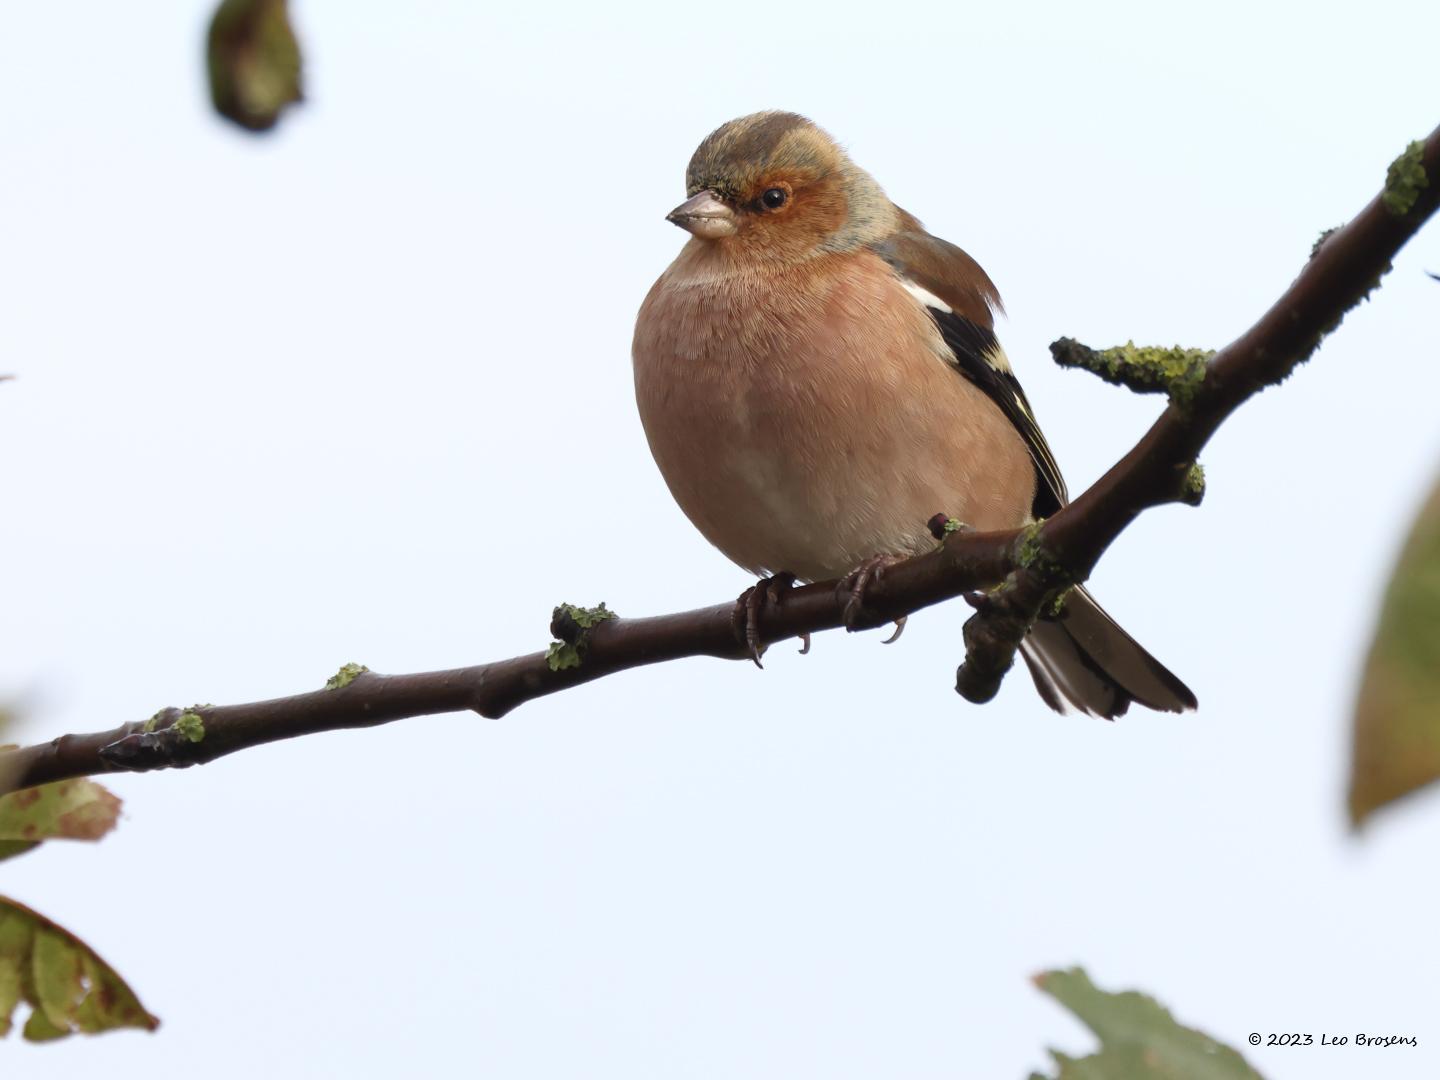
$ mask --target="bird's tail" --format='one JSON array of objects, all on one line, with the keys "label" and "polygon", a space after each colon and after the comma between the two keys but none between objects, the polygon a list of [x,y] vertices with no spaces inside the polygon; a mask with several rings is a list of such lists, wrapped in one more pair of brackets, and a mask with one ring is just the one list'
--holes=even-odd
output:
[{"label": "bird's tail", "polygon": [[1158,711],[1179,712],[1195,709],[1198,701],[1190,689],[1127,634],[1082,587],[1077,587],[1068,594],[1061,616],[1036,622],[1020,649],[1042,698],[1055,710],[1065,713],[1067,704],[1083,712],[1112,720],[1124,714],[1132,701]]}]

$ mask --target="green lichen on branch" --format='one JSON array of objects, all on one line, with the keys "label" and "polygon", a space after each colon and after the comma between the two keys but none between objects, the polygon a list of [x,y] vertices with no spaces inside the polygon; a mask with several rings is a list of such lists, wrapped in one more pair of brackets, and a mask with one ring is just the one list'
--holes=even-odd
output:
[{"label": "green lichen on branch", "polygon": [[1070,594],[1075,586],[1067,586],[1059,590],[1052,595],[1042,609],[1041,617],[1055,619],[1063,617]]},{"label": "green lichen on branch", "polygon": [[1017,550],[1017,562],[1022,566],[1028,568],[1043,554],[1039,536],[1043,523],[1043,519],[1027,526],[1021,533]]},{"label": "green lichen on branch", "polygon": [[189,741],[197,743],[203,740],[205,733],[202,714],[204,710],[215,708],[211,703],[197,703],[182,711],[175,707],[167,707],[158,711],[145,721],[141,728],[141,732],[146,735],[154,735],[158,733],[176,732]]},{"label": "green lichen on branch", "polygon": [[1367,300],[1380,285],[1393,268],[1393,263],[1387,261],[1377,274],[1344,308],[1333,314],[1319,330],[1300,350],[1291,364],[1269,380],[1270,385],[1277,385],[1285,380],[1297,368],[1308,361],[1324,341],[1329,336],[1339,327],[1350,310]]},{"label": "green lichen on branch", "polygon": [[192,711],[186,711],[174,722],[173,729],[192,743],[200,743],[205,737],[205,729],[202,717],[199,713]]},{"label": "green lichen on branch", "polygon": [[551,632],[558,640],[552,641],[548,648],[546,656],[547,664],[552,672],[580,666],[587,646],[587,635],[590,630],[604,622],[619,617],[602,602],[595,607],[587,608],[565,603],[558,605],[552,612]]},{"label": "green lichen on branch", "polygon": [[1177,407],[1186,408],[1191,404],[1204,380],[1213,351],[1179,347],[1142,347],[1129,340],[1125,345],[1097,351],[1069,338],[1061,338],[1050,346],[1053,358],[1060,366],[1081,368],[1098,375],[1106,381],[1142,393],[1165,392]]},{"label": "green lichen on branch", "polygon": [[1421,141],[1413,141],[1400,156],[1395,159],[1388,168],[1384,192],[1381,197],[1383,205],[1394,216],[1404,216],[1413,208],[1422,190],[1428,186],[1429,180],[1423,163],[1424,145]]},{"label": "green lichen on branch", "polygon": [[1045,519],[1041,519],[1025,527],[1018,537],[1015,549],[1015,562],[1019,567],[1048,576],[1059,575],[1064,571],[1044,545],[1041,534]]},{"label": "green lichen on branch", "polygon": [[[962,632],[965,648],[965,660],[957,667],[955,689],[958,694],[972,703],[982,704],[993,699],[1013,662],[1020,643],[1043,608],[1043,602],[1039,609],[1028,606],[1023,597],[1023,590],[1016,573],[1012,573],[998,586],[988,591],[965,596],[967,600],[977,611],[964,625]],[[1032,537],[1023,537],[1019,546]]]},{"label": "green lichen on branch", "polygon": [[1332,227],[1322,231],[1312,246],[1310,257],[1312,259],[1316,256],[1329,238],[1336,233],[1340,231],[1340,227]]},{"label": "green lichen on branch", "polygon": [[972,531],[972,527],[958,519],[949,516],[943,512],[939,512],[927,520],[927,527],[934,539],[942,543],[950,534]]},{"label": "green lichen on branch", "polygon": [[546,655],[547,664],[552,672],[580,666],[581,661],[580,649],[578,645],[557,641],[552,641],[549,646]]},{"label": "green lichen on branch", "polygon": [[1202,502],[1206,488],[1205,471],[1203,465],[1194,462],[1187,471],[1181,485],[1181,501],[1188,505],[1197,506]]},{"label": "green lichen on branch", "polygon": [[567,617],[583,630],[592,628],[602,622],[614,619],[618,617],[616,613],[608,609],[605,603],[601,602],[598,606],[591,608],[584,608],[574,605],[563,603],[556,608],[552,618],[557,619],[563,616]]},{"label": "green lichen on branch", "polygon": [[332,676],[325,683],[325,690],[338,690],[350,685],[358,676],[369,671],[368,666],[351,662],[344,665]]}]

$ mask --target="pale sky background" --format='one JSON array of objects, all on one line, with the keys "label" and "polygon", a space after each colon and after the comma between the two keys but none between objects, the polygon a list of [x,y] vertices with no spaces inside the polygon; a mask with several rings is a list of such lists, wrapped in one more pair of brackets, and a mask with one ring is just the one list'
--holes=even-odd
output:
[{"label": "pale sky background", "polygon": [[[1054,337],[1221,346],[1249,325],[1297,272],[1318,233],[1362,207],[1403,145],[1440,123],[1436,3],[1128,5],[500,5],[303,0],[309,100],[271,139],[251,139],[210,116],[199,58],[208,2],[12,4],[0,40],[0,365],[0,504],[5,508],[0,696],[29,701],[26,741],[141,718],[166,705],[254,700],[314,688],[346,660],[394,673],[480,662],[545,646],[550,608],[563,599],[644,615],[722,601],[749,583],[682,518],[650,460],[633,404],[628,348],[637,305],[684,238],[666,222],[694,144],[725,119],[767,106],[805,111],[841,139],[898,201],[985,264],[1010,308],[1002,336],[1075,491],[1083,489],[1148,427],[1159,406],[1049,363]],[[1090,1036],[1028,982],[1037,970],[1080,963],[1105,987],[1146,989],[1188,1021],[1242,1048],[1250,1031],[1414,1034],[1420,1048],[1245,1050],[1270,1080],[1440,1074],[1438,798],[1421,796],[1353,840],[1342,816],[1349,708],[1377,597],[1409,516],[1440,466],[1440,284],[1440,229],[1432,225],[1307,367],[1229,422],[1209,450],[1206,506],[1149,513],[1113,547],[1092,582],[1109,610],[1199,693],[1198,715],[1133,714],[1117,724],[1050,714],[1018,671],[990,707],[968,706],[951,690],[966,608],[952,605],[917,616],[900,645],[827,633],[805,659],[777,646],[765,671],[704,659],[639,671],[526,706],[499,723],[461,714],[269,746],[195,770],[107,780],[126,801],[122,827],[99,845],[55,844],[0,867],[0,888],[83,935],[135,985],[163,1028],[3,1051],[7,1077],[209,1077],[1024,1078],[1050,1045],[1085,1053]]]}]

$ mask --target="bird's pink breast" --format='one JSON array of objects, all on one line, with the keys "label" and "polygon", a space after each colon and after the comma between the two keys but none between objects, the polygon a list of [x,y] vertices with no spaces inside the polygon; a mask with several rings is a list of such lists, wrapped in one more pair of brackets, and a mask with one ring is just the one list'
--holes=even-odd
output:
[{"label": "bird's pink breast", "polygon": [[689,247],[646,297],[637,324],[633,353],[637,401],[652,452],[678,504],[704,535],[730,558],[752,572],[788,570],[809,581],[841,576],[872,554],[921,552],[934,544],[924,523],[941,511],[982,529],[1012,527],[1027,519],[1035,478],[1024,443],[995,406],[948,365],[932,320],[879,259],[867,254],[830,257],[778,272],[717,273]]}]

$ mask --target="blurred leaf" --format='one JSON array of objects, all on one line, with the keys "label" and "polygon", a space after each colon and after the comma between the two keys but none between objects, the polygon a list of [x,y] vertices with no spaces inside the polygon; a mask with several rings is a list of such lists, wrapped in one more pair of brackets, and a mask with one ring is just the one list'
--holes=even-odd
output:
[{"label": "blurred leaf", "polygon": [[1373,811],[1440,777],[1440,489],[1437,485],[1415,521],[1386,592],[1355,709],[1349,804],[1351,821],[1358,828]]},{"label": "blurred leaf", "polygon": [[[1257,1080],[1261,1077],[1238,1053],[1195,1030],[1178,1025],[1166,1009],[1150,997],[1134,992],[1108,993],[1097,989],[1082,969],[1076,968],[1065,971],[1051,971],[1035,977],[1036,985],[1068,1008],[1098,1036],[1102,1046],[1097,1053],[1077,1059],[1051,1049],[1059,1071],[1053,1080]],[[1052,1080],[1037,1073],[1030,1080]]]},{"label": "blurred leaf", "polygon": [[301,52],[289,18],[287,0],[222,0],[210,24],[207,45],[207,59],[212,98],[215,109],[224,117],[251,131],[267,131],[275,126],[284,107],[301,100]]},{"label": "blurred leaf", "polygon": [[76,1033],[92,1034],[124,1026],[154,1030],[160,1021],[145,1010],[130,987],[83,942],[39,914],[8,898],[0,897],[0,1037],[11,1032],[15,1008],[23,1001],[33,1008],[24,1028],[24,1038],[34,1041],[50,1040]]},{"label": "blurred leaf", "polygon": [[[19,748],[16,744],[3,742],[3,737],[7,730],[15,721],[17,714],[14,708],[0,703],[0,756],[6,751],[15,750]],[[12,779],[12,771],[15,766],[0,759],[0,783],[8,787]]]},{"label": "blurred leaf", "polygon": [[85,779],[74,779],[40,786],[0,796],[0,860],[28,851],[44,839],[97,840],[115,827],[122,801],[99,784]]}]

